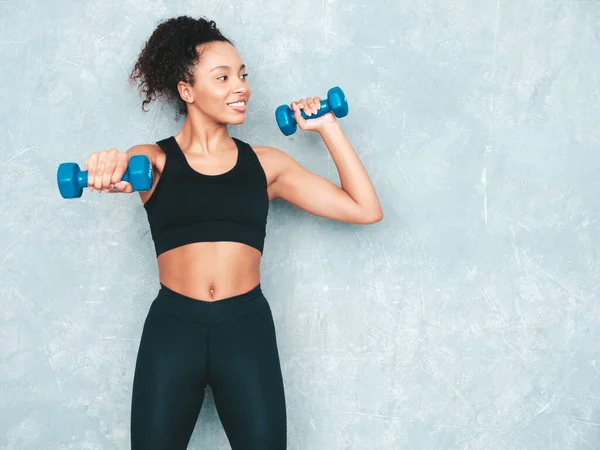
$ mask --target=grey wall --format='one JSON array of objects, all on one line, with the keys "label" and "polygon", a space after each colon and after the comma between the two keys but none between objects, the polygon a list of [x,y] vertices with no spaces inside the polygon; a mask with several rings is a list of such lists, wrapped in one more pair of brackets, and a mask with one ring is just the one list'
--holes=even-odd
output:
[{"label": "grey wall", "polygon": [[[351,113],[342,123],[378,188],[386,216],[380,224],[363,227],[330,222],[276,201],[271,208],[263,268],[263,287],[275,314],[287,396],[289,449],[600,449],[599,259],[600,5],[597,1],[538,0],[270,1],[95,0],[91,1],[1,0],[0,13],[0,447],[7,449],[128,449],[131,382],[143,319],[158,288],[156,262],[144,212],[137,197],[88,193],[80,200],[63,201],[56,190],[55,171],[61,161],[84,162],[90,151],[156,141],[178,131],[172,108],[155,105],[146,115],[126,78],[142,45],[160,19],[184,13],[211,17],[236,43],[249,67],[254,95],[248,122],[230,132],[252,144],[279,146],[309,168],[337,182],[335,167],[318,136],[299,133],[287,139],[277,129],[272,114],[277,105],[308,95],[324,95],[330,86],[341,85],[349,97]],[[209,393],[189,448],[225,450],[228,446]]]}]

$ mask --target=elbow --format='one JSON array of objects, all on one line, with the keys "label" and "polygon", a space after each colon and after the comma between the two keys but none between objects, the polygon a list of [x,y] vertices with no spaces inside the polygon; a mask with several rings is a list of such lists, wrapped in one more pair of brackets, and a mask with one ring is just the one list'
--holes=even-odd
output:
[{"label": "elbow", "polygon": [[370,224],[374,224],[380,222],[383,218],[383,212],[380,208],[379,210],[372,213],[363,215],[362,218],[361,223],[366,225]]},{"label": "elbow", "polygon": [[373,224],[379,222],[383,219],[383,212],[381,209],[374,217],[372,222],[370,223]]}]

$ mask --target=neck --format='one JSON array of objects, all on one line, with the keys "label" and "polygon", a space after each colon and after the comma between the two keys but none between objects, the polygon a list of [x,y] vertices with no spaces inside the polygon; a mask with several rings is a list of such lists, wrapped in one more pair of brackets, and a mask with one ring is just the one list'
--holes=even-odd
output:
[{"label": "neck", "polygon": [[227,128],[227,124],[218,123],[198,111],[188,110],[188,114],[179,133],[175,136],[181,148],[186,152],[201,154],[207,154],[217,152],[225,146],[229,145],[231,141]]}]

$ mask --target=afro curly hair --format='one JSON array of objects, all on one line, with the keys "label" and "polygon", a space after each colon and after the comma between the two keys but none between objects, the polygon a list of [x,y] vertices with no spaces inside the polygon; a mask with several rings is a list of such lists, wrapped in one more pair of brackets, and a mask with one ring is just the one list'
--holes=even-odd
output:
[{"label": "afro curly hair", "polygon": [[214,21],[203,18],[195,19],[188,16],[180,16],[164,20],[159,24],[143,47],[141,52],[129,77],[129,81],[138,85],[138,90],[145,98],[142,103],[142,110],[147,111],[146,106],[155,99],[164,98],[168,101],[176,101],[177,115],[187,115],[187,103],[181,99],[176,85],[181,81],[194,84],[193,69],[201,57],[201,46],[216,41],[227,42],[233,45],[231,41],[222,35]]}]

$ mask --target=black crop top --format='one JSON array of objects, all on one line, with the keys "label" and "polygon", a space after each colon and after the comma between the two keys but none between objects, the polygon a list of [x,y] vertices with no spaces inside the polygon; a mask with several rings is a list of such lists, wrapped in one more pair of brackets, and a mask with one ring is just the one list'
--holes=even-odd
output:
[{"label": "black crop top", "polygon": [[146,211],[157,256],[171,249],[191,243],[200,242],[233,241],[246,244],[257,249],[262,253],[263,250],[269,204],[266,175],[253,149],[247,144],[234,138],[238,151],[236,164],[230,171],[217,175],[208,175],[197,172],[190,165],[174,137],[157,142],[166,155],[166,161],[160,178],[150,198],[144,205]]}]

